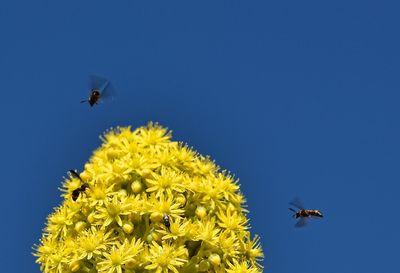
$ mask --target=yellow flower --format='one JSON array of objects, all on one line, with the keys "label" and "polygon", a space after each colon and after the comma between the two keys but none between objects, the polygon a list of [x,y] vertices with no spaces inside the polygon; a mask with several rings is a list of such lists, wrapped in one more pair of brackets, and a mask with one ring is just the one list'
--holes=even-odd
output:
[{"label": "yellow flower", "polygon": [[226,211],[222,211],[220,210],[217,214],[218,217],[220,221],[218,224],[221,227],[231,231],[237,231],[241,232],[246,230],[248,228],[246,225],[248,221],[244,216],[235,212],[232,213],[229,209]]},{"label": "yellow flower", "polygon": [[132,255],[131,255],[126,252],[126,248],[125,244],[121,245],[115,246],[114,244],[109,252],[103,252],[103,254],[104,258],[100,260],[97,264],[98,273],[99,272],[114,273],[114,272],[118,273],[122,273],[122,269],[125,263],[130,259]]},{"label": "yellow flower", "polygon": [[54,238],[44,237],[40,240],[40,244],[39,246],[35,246],[36,253],[33,254],[37,257],[36,262],[40,264],[43,272],[45,266],[49,263],[50,263],[50,258],[53,252],[55,252],[58,248],[57,242]]},{"label": "yellow flower", "polygon": [[162,166],[160,175],[153,173],[153,179],[146,179],[146,182],[149,186],[146,191],[149,192],[155,192],[157,198],[163,194],[170,195],[175,192],[181,193],[185,191],[185,186],[183,176],[182,174],[179,174],[174,171]]},{"label": "yellow flower", "polygon": [[176,218],[176,220],[171,220],[169,228],[165,227],[163,228],[165,229],[158,229],[157,231],[163,235],[162,239],[165,240],[171,239],[176,240],[180,237],[184,237],[188,234],[188,230],[192,227],[191,226],[190,220],[183,221],[181,218]]},{"label": "yellow flower", "polygon": [[112,201],[106,200],[105,202],[105,206],[103,207],[99,207],[98,209],[99,213],[94,218],[99,219],[103,221],[103,226],[107,226],[111,224],[111,223],[115,221],[119,226],[122,226],[122,221],[121,216],[130,214],[129,213],[130,206],[129,204],[124,197],[118,198],[120,197],[116,195],[115,194],[111,200]]},{"label": "yellow flower", "polygon": [[234,233],[230,232],[226,230],[220,234],[218,244],[220,249],[224,254],[224,258],[231,257],[237,257],[239,250],[238,252],[239,245],[238,241]]},{"label": "yellow flower", "polygon": [[58,209],[57,210],[57,211],[49,217],[49,224],[46,229],[47,232],[54,234],[55,237],[62,236],[66,236],[68,230],[73,223],[71,218],[75,215],[67,208],[69,207],[62,207]]},{"label": "yellow flower", "polygon": [[77,241],[79,246],[78,251],[79,255],[79,259],[86,259],[90,260],[95,255],[100,256],[102,252],[106,250],[108,245],[112,244],[110,238],[111,232],[105,233],[104,230],[99,230],[93,226],[90,230],[83,232],[79,237]]},{"label": "yellow flower", "polygon": [[227,262],[229,266],[229,269],[226,270],[227,273],[258,273],[262,272],[258,268],[248,264],[246,261],[239,262],[235,259],[234,258],[233,263]]},{"label": "yellow flower", "polygon": [[171,132],[157,124],[151,123],[132,132],[129,127],[110,130],[102,137],[103,143],[94,153],[79,175],[88,186],[75,201],[71,198],[72,192],[82,186],[82,181],[75,177],[67,178],[63,184],[63,203],[50,215],[39,245],[35,247],[36,262],[40,264],[41,271],[45,273],[83,272],[92,273],[130,273],[139,272],[170,273],[208,272],[221,273],[257,273],[262,271],[261,263],[263,255],[258,236],[251,239],[245,207],[245,199],[240,190],[238,182],[227,171],[223,171],[207,156],[200,155],[186,144],[171,140]]},{"label": "yellow flower", "polygon": [[156,123],[149,123],[148,127],[147,128],[143,128],[143,127],[136,130],[133,134],[136,135],[138,141],[138,145],[143,146],[145,147],[155,145],[153,146],[158,145],[162,146],[169,143],[170,141],[171,136],[170,132],[167,131],[167,129],[163,128]]},{"label": "yellow flower", "polygon": [[90,207],[94,207],[98,205],[102,206],[106,200],[109,195],[110,197],[113,192],[114,184],[111,184],[113,185],[107,187],[107,185],[102,183],[95,183],[95,184],[90,187],[90,188],[86,190],[88,193],[88,199],[90,203]]},{"label": "yellow flower", "polygon": [[175,202],[172,194],[167,194],[166,196],[162,195],[158,198],[153,194],[151,194],[149,199],[148,201],[150,205],[149,210],[152,212],[156,212],[162,215],[167,214],[171,217],[175,218],[180,216],[185,212],[184,209],[180,208],[180,204]]},{"label": "yellow flower", "polygon": [[39,262],[42,264],[41,269],[43,272],[48,273],[53,272],[57,273],[61,273],[65,272],[69,265],[69,261],[71,261],[74,255],[73,253],[73,249],[69,247],[66,246],[66,244],[60,243],[56,246],[57,251],[54,250],[56,249],[52,249],[52,251],[46,255],[46,261],[45,263],[41,262],[38,258],[37,262]]},{"label": "yellow flower", "polygon": [[199,156],[200,157],[196,157],[192,165],[194,170],[193,170],[195,174],[202,175],[208,175],[217,172],[219,169],[219,167],[215,165],[216,164],[207,157]]},{"label": "yellow flower", "polygon": [[218,240],[218,236],[217,236],[220,231],[220,229],[216,226],[215,222],[215,218],[205,218],[201,220],[203,221],[199,221],[195,222],[196,228],[195,230],[196,234],[194,238],[197,242],[198,240],[203,241],[209,244],[210,245],[215,245]]},{"label": "yellow flower", "polygon": [[247,254],[246,255],[246,256],[251,263],[252,264],[257,266],[262,269],[262,265],[260,264],[264,257],[260,241],[260,237],[256,235],[251,241],[250,236],[250,232],[247,231],[245,236],[246,240],[242,241],[241,244],[241,251]]},{"label": "yellow flower", "polygon": [[179,273],[178,268],[182,267],[187,260],[184,258],[187,251],[183,245],[179,246],[180,247],[170,245],[165,243],[160,245],[153,241],[150,246],[148,260],[150,264],[145,266],[145,269],[151,270],[155,270],[156,273],[167,273],[171,271],[177,273]]}]

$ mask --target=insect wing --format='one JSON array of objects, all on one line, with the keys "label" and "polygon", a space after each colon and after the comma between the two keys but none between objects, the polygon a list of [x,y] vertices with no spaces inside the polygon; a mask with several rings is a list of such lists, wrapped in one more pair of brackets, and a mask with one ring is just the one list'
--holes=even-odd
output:
[{"label": "insect wing", "polygon": [[306,219],[304,218],[300,218],[296,224],[295,225],[296,228],[304,227],[307,223]]},{"label": "insect wing", "polygon": [[301,210],[305,209],[304,208],[304,206],[302,202],[299,198],[295,197],[297,198],[294,198],[291,202],[290,200],[289,204]]},{"label": "insect wing", "polygon": [[102,87],[100,95],[100,99],[103,100],[103,99],[106,100],[114,99],[116,95],[116,91],[112,84],[108,81],[107,81],[103,87]]},{"label": "insect wing", "polygon": [[290,208],[288,209],[296,214],[298,212],[292,208]]},{"label": "insect wing", "polygon": [[91,75],[89,78],[89,88],[91,93],[94,90],[98,90],[100,93],[100,101],[112,99],[116,96],[116,91],[114,87],[109,80],[100,76],[95,75]]},{"label": "insect wing", "polygon": [[89,78],[89,85],[90,93],[93,89],[101,91],[102,89],[107,82],[107,79],[104,78],[96,75],[90,75]]},{"label": "insect wing", "polygon": [[70,175],[73,177],[78,179],[82,181],[82,179],[79,174],[75,171],[71,169],[72,170],[69,170]]}]

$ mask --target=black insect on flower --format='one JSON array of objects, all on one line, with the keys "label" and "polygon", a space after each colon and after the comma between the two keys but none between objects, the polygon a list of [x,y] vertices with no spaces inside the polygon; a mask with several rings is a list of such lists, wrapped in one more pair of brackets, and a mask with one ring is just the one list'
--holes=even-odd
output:
[{"label": "black insect on flower", "polygon": [[165,213],[163,216],[163,222],[165,226],[166,226],[169,231],[170,229],[170,220],[169,215]]},{"label": "black insect on flower", "polygon": [[296,222],[295,227],[302,227],[307,224],[307,219],[310,218],[322,218],[323,216],[320,210],[315,210],[305,209],[300,199],[296,198],[289,202],[289,204],[297,208],[298,210],[292,209],[294,208],[289,208],[293,213],[294,211],[293,217],[297,219],[299,219],[297,223]]},{"label": "black insect on flower", "polygon": [[98,101],[103,101],[108,99],[112,99],[115,95],[115,90],[113,86],[111,85],[110,81],[102,77],[94,75],[89,76],[89,89],[90,91],[88,99],[82,100],[81,103],[88,102],[91,107],[100,102]]},{"label": "black insect on flower", "polygon": [[86,188],[87,188],[90,186],[86,183],[85,183],[77,172],[73,170],[69,170],[70,175],[78,179],[83,183],[79,188],[75,189],[72,193],[72,200],[75,201],[77,200],[81,192],[85,192]]}]

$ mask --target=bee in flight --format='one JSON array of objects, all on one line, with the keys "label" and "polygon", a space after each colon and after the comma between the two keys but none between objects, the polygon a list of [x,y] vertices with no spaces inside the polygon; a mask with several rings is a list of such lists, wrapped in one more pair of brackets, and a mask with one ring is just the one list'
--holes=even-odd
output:
[{"label": "bee in flight", "polygon": [[88,99],[82,100],[81,103],[88,102],[91,107],[99,103],[97,102],[102,101],[108,99],[112,99],[115,95],[115,91],[109,80],[106,79],[102,77],[94,75],[89,76],[89,85],[90,93]]},{"label": "bee in flight", "polygon": [[72,193],[72,200],[75,201],[78,199],[79,195],[81,192],[85,192],[86,188],[87,188],[90,186],[86,183],[85,183],[77,172],[73,170],[69,170],[69,172],[71,175],[71,176],[76,178],[80,180],[83,184],[79,188],[75,189]]},{"label": "bee in flight", "polygon": [[318,210],[314,210],[304,209],[304,207],[301,201],[297,198],[288,203],[291,205],[297,208],[298,210],[292,209],[294,208],[289,208],[293,213],[294,211],[293,217],[297,219],[299,218],[298,222],[295,225],[295,227],[303,227],[307,223],[306,219],[313,217],[317,217],[321,218],[323,217],[322,213]]}]

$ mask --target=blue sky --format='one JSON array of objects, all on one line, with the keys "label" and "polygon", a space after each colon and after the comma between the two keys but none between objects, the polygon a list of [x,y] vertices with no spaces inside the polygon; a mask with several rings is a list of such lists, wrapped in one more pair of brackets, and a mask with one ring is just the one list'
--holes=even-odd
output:
[{"label": "blue sky", "polygon": [[[94,149],[100,145],[99,135],[110,127],[121,125],[141,126],[150,121],[157,121],[173,130],[174,139],[186,141],[200,152],[211,156],[221,166],[239,177],[248,202],[253,233],[260,234],[266,255],[264,272],[341,273],[399,272],[398,257],[400,220],[398,216],[400,184],[399,76],[400,50],[398,2],[392,1],[185,1],[3,1],[0,10],[0,57],[2,148],[2,246],[0,256],[3,263],[1,272],[40,272],[30,253],[32,245],[38,242],[47,215],[61,202],[59,188],[68,168],[82,169]],[[116,101],[91,108],[78,102],[87,96],[87,79],[89,74],[105,75],[120,90]],[[326,218],[311,222],[305,229],[295,229],[287,203],[295,196],[301,197],[307,207],[321,209]]]}]

